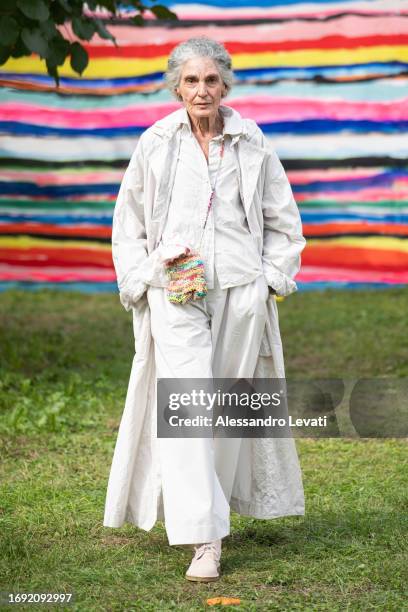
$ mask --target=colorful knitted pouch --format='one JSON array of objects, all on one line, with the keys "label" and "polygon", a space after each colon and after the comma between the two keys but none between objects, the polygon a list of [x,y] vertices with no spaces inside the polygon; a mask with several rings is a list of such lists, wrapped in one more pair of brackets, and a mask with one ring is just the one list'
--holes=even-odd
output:
[{"label": "colorful knitted pouch", "polygon": [[188,249],[188,252],[177,257],[171,261],[166,262],[165,267],[166,273],[169,279],[169,283],[167,287],[167,297],[170,302],[178,304],[184,304],[189,301],[202,299],[207,293],[207,287],[204,270],[204,264],[198,253]]}]

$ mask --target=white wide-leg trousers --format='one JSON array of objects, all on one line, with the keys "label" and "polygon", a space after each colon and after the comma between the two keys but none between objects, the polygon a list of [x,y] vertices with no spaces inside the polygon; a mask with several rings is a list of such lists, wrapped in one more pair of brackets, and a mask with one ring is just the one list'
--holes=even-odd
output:
[{"label": "white wide-leg trousers", "polygon": [[[169,303],[164,288],[148,286],[147,297],[151,313],[151,328],[154,341],[157,378],[253,378],[266,321],[268,288],[264,275],[247,284],[221,290],[215,273],[214,289],[208,291],[204,299],[182,305]],[[230,509],[229,505],[242,438],[218,438],[157,438],[166,531],[170,545],[205,543],[224,537],[230,533]]]}]

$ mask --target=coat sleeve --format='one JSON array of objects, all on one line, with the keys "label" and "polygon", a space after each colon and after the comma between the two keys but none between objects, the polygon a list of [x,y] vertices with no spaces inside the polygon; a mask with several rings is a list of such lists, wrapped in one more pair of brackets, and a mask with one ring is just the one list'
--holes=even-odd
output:
[{"label": "coat sleeve", "polygon": [[141,137],[124,175],[120,188],[114,210],[112,226],[112,256],[116,274],[120,301],[126,311],[130,311],[147,289],[147,285],[139,276],[138,272],[141,265],[148,256],[147,251],[147,243],[144,212],[143,157],[143,140]]},{"label": "coat sleeve", "polygon": [[274,290],[277,295],[286,296],[297,290],[297,286],[294,279],[300,268],[301,262],[300,255],[306,243],[302,233],[302,227],[300,215],[290,184],[282,164],[277,155],[263,135],[263,146],[267,149],[265,175],[262,201],[264,224],[262,263],[265,277],[269,286]]}]

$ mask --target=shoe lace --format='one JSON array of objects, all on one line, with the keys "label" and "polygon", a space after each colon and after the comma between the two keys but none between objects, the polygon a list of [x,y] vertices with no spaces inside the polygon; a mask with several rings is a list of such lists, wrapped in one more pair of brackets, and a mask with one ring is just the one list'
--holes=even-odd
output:
[{"label": "shoe lace", "polygon": [[196,555],[195,555],[197,559],[201,558],[205,553],[210,552],[217,554],[217,548],[215,544],[215,543],[210,542],[212,543],[205,543],[198,547],[196,547]]}]

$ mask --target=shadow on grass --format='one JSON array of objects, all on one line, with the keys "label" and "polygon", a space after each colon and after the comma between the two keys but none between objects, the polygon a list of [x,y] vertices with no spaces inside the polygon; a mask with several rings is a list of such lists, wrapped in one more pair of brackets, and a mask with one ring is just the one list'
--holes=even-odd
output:
[{"label": "shadow on grass", "polygon": [[408,518],[402,510],[394,512],[365,512],[326,513],[324,517],[320,515],[310,515],[303,519],[283,519],[283,523],[271,522],[267,520],[250,520],[250,524],[245,524],[237,531],[232,530],[230,536],[226,538],[223,544],[224,556],[224,574],[232,573],[239,568],[243,570],[256,566],[260,569],[269,567],[271,560],[288,562],[307,558],[314,562],[335,555],[349,555],[353,551],[360,551],[366,548],[396,546],[400,542],[402,553],[404,536],[408,528]]}]

